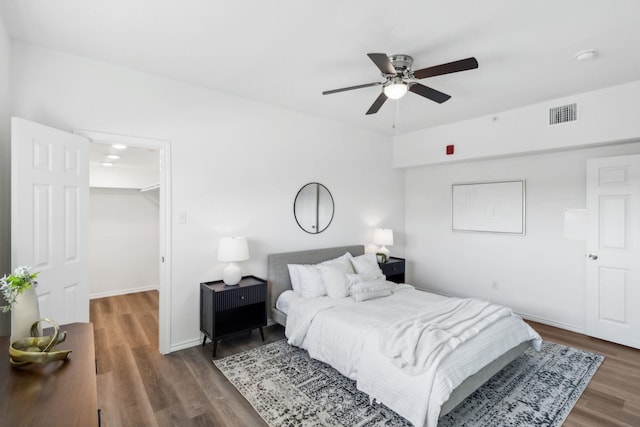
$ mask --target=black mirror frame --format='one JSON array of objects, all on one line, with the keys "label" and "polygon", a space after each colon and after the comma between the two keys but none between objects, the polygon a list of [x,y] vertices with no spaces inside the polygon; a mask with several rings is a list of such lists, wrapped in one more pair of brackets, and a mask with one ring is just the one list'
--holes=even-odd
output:
[{"label": "black mirror frame", "polygon": [[[332,222],[333,218],[335,214],[335,202],[333,198],[332,194],[326,186],[318,182],[309,182],[301,187],[296,194],[293,205],[293,211],[296,222],[300,229],[309,234],[320,234],[328,228]],[[301,192],[308,186],[314,184],[321,187],[325,189],[330,198],[332,206],[331,217],[325,227],[321,229],[318,228],[316,232],[306,230],[300,223],[296,214],[296,202]],[[316,220],[317,218],[317,211],[316,213]]]}]

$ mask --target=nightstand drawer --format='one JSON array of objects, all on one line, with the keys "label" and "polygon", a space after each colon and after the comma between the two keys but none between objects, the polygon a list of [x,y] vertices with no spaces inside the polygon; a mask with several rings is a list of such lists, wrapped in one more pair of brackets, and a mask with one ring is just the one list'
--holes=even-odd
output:
[{"label": "nightstand drawer", "polygon": [[402,258],[390,257],[387,263],[379,264],[380,267],[383,273],[386,277],[388,281],[399,283],[405,283],[405,260]]},{"label": "nightstand drawer", "polygon": [[385,275],[393,275],[400,274],[404,273],[404,263],[396,262],[392,262],[394,263],[382,264],[382,270]]},{"label": "nightstand drawer", "polygon": [[215,292],[215,311],[222,311],[232,309],[238,307],[266,301],[266,286],[252,286],[250,287],[246,287],[230,290],[226,290],[223,292]]}]

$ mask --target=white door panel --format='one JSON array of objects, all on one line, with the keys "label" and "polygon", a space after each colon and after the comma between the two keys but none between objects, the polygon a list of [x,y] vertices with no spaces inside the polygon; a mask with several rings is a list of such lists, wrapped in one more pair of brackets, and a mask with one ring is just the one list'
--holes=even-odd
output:
[{"label": "white door panel", "polygon": [[12,266],[27,265],[39,272],[37,292],[39,297],[41,316],[50,318],[60,323],[89,322],[88,241],[88,212],[89,207],[88,176],[88,161],[89,139],[17,118],[12,119]]},{"label": "white door panel", "polygon": [[589,234],[587,244],[589,255],[586,262],[587,288],[587,308],[586,331],[590,335],[640,349],[640,155],[590,159],[587,164],[587,206],[589,213]]}]

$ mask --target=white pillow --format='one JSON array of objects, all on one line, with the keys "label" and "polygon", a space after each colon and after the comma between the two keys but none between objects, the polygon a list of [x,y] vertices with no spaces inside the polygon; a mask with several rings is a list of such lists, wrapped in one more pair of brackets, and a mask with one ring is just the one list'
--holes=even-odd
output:
[{"label": "white pillow", "polygon": [[330,298],[343,298],[349,296],[349,281],[347,280],[347,276],[342,269],[332,264],[320,264],[318,267],[322,281],[326,290],[327,294]]},{"label": "white pillow", "polygon": [[360,274],[367,273],[378,272],[382,275],[382,272],[377,262],[376,255],[372,253],[350,258],[350,261],[356,273]]},{"label": "white pillow", "polygon": [[311,298],[323,296],[327,294],[318,269],[316,265],[294,264],[288,264],[293,290],[304,298]]},{"label": "white pillow", "polygon": [[354,298],[357,302],[365,301],[371,299],[388,296],[392,294],[392,293],[384,279],[379,279],[372,281],[366,281],[357,283],[352,286],[351,291]]},{"label": "white pillow", "polygon": [[350,261],[353,257],[348,251],[345,254],[339,257],[329,260],[323,262],[317,265],[325,265],[330,265],[338,268],[342,270],[344,274],[351,274],[355,273],[352,265]]},{"label": "white pillow", "polygon": [[357,283],[375,281],[380,279],[385,280],[386,276],[380,271],[373,272],[358,274],[347,274],[346,276],[349,283],[350,288]]},{"label": "white pillow", "polygon": [[292,264],[288,264],[287,266],[289,271],[290,279],[293,291],[299,295],[301,294],[300,281],[299,275],[298,272],[298,265]]},{"label": "white pillow", "polygon": [[285,314],[288,314],[288,310],[293,300],[298,298],[298,297],[293,290],[286,290],[280,294],[280,295],[277,299],[276,304],[276,308],[281,311]]}]

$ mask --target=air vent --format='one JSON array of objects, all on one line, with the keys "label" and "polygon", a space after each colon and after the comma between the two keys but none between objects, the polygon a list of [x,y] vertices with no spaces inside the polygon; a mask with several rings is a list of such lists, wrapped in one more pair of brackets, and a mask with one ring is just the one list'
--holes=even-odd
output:
[{"label": "air vent", "polygon": [[577,103],[552,108],[550,108],[549,113],[549,124],[553,125],[577,120]]}]

